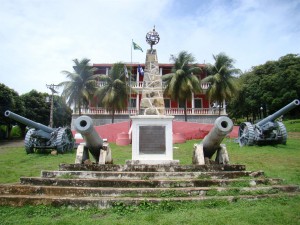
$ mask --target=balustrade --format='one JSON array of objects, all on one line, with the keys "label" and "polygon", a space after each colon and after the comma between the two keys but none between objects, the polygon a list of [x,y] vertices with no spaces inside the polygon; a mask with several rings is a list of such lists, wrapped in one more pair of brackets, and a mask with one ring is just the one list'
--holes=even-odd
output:
[{"label": "balustrade", "polygon": [[[132,88],[137,89],[143,88],[143,81],[138,82],[134,81],[130,82]],[[207,90],[210,84],[211,83],[201,83],[201,87],[203,90]],[[101,87],[105,86],[106,84],[106,82],[102,81],[98,81],[98,86]],[[165,82],[163,82],[163,88],[167,87],[166,86]]]},{"label": "balustrade", "polygon": [[[187,115],[207,115],[212,114],[214,115],[219,113],[218,109],[210,108],[187,108]],[[112,113],[111,112],[103,108],[99,107],[91,107],[87,109],[81,109],[81,114],[85,114],[104,115],[109,115]],[[166,115],[184,115],[184,108],[167,108],[165,109]],[[138,114],[138,110],[134,108],[129,110],[128,109],[115,112],[115,115],[136,115]],[[221,111],[221,115],[226,115],[226,110],[222,108]],[[75,114],[78,114],[78,111],[76,111]]]}]

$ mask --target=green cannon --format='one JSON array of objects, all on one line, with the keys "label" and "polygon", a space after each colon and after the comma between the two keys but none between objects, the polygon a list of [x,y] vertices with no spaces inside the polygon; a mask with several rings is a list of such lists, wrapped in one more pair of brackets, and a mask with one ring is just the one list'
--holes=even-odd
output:
[{"label": "green cannon", "polygon": [[300,101],[296,99],[276,112],[261,120],[257,123],[253,125],[249,122],[245,122],[240,125],[238,135],[238,141],[241,147],[246,145],[250,146],[253,145],[257,145],[286,144],[287,140],[287,133],[285,125],[281,122],[276,120],[286,113],[298,106],[300,103]]},{"label": "green cannon", "polygon": [[74,139],[71,130],[68,128],[52,128],[39,123],[33,121],[7,110],[4,114],[5,116],[25,125],[31,128],[27,131],[24,142],[25,148],[27,154],[33,153],[37,150],[56,149],[58,153],[62,153],[70,151],[74,148]]}]

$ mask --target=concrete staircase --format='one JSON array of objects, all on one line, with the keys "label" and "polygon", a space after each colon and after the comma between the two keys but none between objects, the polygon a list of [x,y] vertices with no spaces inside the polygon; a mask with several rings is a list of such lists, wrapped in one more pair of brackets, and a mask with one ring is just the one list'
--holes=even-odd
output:
[{"label": "concrete staircase", "polygon": [[284,185],[281,179],[265,177],[263,171],[246,171],[244,165],[156,165],[97,165],[61,164],[58,171],[41,171],[41,177],[21,177],[19,184],[4,184],[0,185],[0,205],[5,205],[22,206],[28,204],[36,205],[40,204],[57,206],[66,205],[77,207],[95,207],[104,208],[109,207],[121,202],[125,204],[138,204],[146,201],[150,202],[171,201],[200,201],[214,199],[225,199],[229,201],[233,201],[241,198],[250,199],[254,199],[268,197],[274,197],[282,195],[296,195],[300,194],[299,186],[293,185]]}]

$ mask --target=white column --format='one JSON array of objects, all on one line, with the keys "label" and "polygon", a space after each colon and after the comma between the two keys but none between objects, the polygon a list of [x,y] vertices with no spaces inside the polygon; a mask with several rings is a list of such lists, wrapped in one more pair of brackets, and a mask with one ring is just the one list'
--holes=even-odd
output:
[{"label": "white column", "polygon": [[224,103],[226,103],[224,99],[223,102],[223,110],[224,114],[227,114],[226,109],[226,104]]},{"label": "white column", "polygon": [[136,77],[137,87],[139,84],[139,79],[138,68],[136,71]]},{"label": "white column", "polygon": [[192,114],[194,114],[195,103],[194,100],[194,93],[192,93],[192,99],[191,97],[192,105]]},{"label": "white column", "polygon": [[139,91],[136,96],[137,96],[136,99],[136,108],[138,114],[139,111],[139,100],[140,98]]}]

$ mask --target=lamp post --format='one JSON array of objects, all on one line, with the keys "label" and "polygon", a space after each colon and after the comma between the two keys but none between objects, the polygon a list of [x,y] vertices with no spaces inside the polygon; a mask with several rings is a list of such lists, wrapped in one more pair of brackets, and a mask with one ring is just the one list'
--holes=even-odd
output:
[{"label": "lamp post", "polygon": [[50,119],[49,126],[52,127],[53,127],[53,113],[54,103],[53,99],[54,93],[58,93],[55,89],[59,86],[57,85],[52,84],[48,85],[46,83],[46,87],[50,89],[51,91],[51,102],[50,115]]},{"label": "lamp post", "polygon": [[261,105],[260,110],[260,119],[262,119],[262,115],[263,107]]}]

